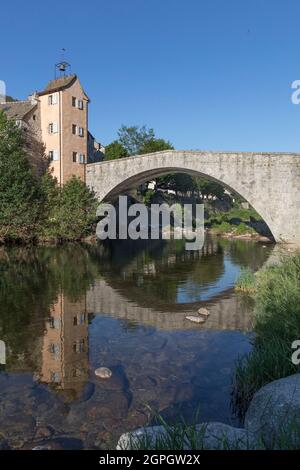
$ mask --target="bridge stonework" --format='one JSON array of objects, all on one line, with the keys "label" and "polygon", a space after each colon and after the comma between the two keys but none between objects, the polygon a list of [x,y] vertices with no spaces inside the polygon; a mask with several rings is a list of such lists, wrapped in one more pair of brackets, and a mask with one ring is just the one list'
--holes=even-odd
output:
[{"label": "bridge stonework", "polygon": [[99,200],[112,200],[120,194],[124,194],[127,190],[135,188],[140,184],[156,177],[170,173],[178,172],[204,176],[212,179],[235,191],[248,201],[267,223],[276,241],[280,242],[295,243],[300,246],[300,154],[258,153],[241,153],[194,151],[169,151],[160,152],[91,164],[87,165],[86,176],[87,185],[94,190]]}]

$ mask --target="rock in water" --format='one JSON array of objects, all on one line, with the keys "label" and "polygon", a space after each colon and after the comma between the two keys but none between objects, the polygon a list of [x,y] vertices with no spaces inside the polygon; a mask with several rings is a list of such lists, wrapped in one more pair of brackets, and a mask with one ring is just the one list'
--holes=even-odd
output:
[{"label": "rock in water", "polygon": [[201,308],[198,310],[198,314],[206,317],[210,315],[210,312],[205,308]]},{"label": "rock in water", "polygon": [[190,321],[196,323],[204,323],[205,321],[205,319],[197,316],[189,315],[190,316],[186,316],[185,318]]},{"label": "rock in water", "polygon": [[104,367],[100,367],[95,370],[95,375],[100,378],[105,379],[109,379],[112,375],[112,371],[108,368]]}]

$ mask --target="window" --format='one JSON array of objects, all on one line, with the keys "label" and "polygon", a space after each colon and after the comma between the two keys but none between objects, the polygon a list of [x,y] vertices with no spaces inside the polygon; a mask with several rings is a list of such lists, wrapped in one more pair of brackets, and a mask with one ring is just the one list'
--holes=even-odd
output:
[{"label": "window", "polygon": [[49,321],[49,325],[51,329],[59,329],[60,325],[60,320],[56,318],[51,317]]},{"label": "window", "polygon": [[58,344],[51,343],[49,349],[51,353],[56,355],[59,354],[60,348]]},{"label": "window", "polygon": [[80,126],[78,130],[78,134],[80,137],[84,137],[84,129],[81,127]]},{"label": "window", "polygon": [[72,126],[72,131],[73,135],[76,135],[77,133],[77,127],[74,123]]},{"label": "window", "polygon": [[57,150],[53,150],[49,151],[49,155],[48,153],[49,159],[51,161],[55,161],[59,160],[59,155]]},{"label": "window", "polygon": [[33,121],[37,120],[36,119],[36,117],[35,113],[32,117]]},{"label": "window", "polygon": [[58,124],[55,122],[51,123],[50,123],[48,128],[49,134],[53,134],[58,132]]},{"label": "window", "polygon": [[61,378],[60,373],[58,372],[50,372],[51,381],[54,382],[59,382]]},{"label": "window", "polygon": [[80,339],[80,340],[73,343],[73,352],[78,353],[79,353],[85,352],[85,343],[84,339]]},{"label": "window", "polygon": [[86,320],[86,316],[85,313],[80,313],[82,314],[78,314],[78,315],[73,317],[73,325],[76,326],[85,324]]},{"label": "window", "polygon": [[57,100],[58,96],[57,98],[57,93],[55,93],[53,94],[48,96],[48,103],[49,105],[53,105],[57,104],[58,98]]},{"label": "window", "polygon": [[76,163],[77,161],[77,152],[73,152],[73,162]]},{"label": "window", "polygon": [[82,100],[77,99],[76,97],[72,96],[72,106],[77,108],[81,110],[85,109],[84,108],[84,105]]},{"label": "window", "polygon": [[79,157],[79,162],[80,164],[84,164],[85,162],[85,155],[84,154],[80,154]]}]

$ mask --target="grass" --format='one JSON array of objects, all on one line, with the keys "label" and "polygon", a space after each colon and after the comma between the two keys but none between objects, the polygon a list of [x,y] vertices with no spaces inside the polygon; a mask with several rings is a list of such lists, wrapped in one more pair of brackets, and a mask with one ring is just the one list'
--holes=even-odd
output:
[{"label": "grass", "polygon": [[216,234],[231,234],[236,236],[247,235],[257,235],[257,232],[251,227],[246,224],[247,223],[242,222],[237,225],[235,224],[231,224],[231,223],[227,221],[217,222],[214,221],[212,224],[212,232]]},{"label": "grass", "polygon": [[240,275],[235,286],[235,290],[239,292],[248,293],[246,294],[253,295],[256,291],[256,280],[254,272],[250,269],[246,268],[242,270]]},{"label": "grass", "polygon": [[251,208],[246,209],[235,207],[226,212],[222,212],[211,214],[207,219],[206,223],[210,225],[212,230],[216,234],[231,234],[236,236],[247,235],[254,235],[258,233],[249,225],[250,219],[257,221],[262,220],[255,210]]},{"label": "grass", "polygon": [[[259,434],[251,438],[246,436],[233,439],[229,439],[225,432],[222,434],[212,434],[212,431],[208,429],[208,423],[196,424],[198,423],[187,425],[181,417],[173,426],[168,424],[160,415],[156,415],[158,420],[159,428],[151,432],[151,427],[141,432],[134,431],[130,436],[128,441],[121,446],[121,450],[154,450],[158,451],[175,450],[186,450],[190,449],[195,450],[212,449],[208,446],[208,442],[213,443],[213,448],[220,450],[251,450],[255,449],[298,450],[300,441],[300,428],[296,419],[285,424],[284,429],[276,430],[276,437],[275,434],[271,440],[268,434],[268,444],[265,440],[263,434]],[[207,441],[207,436],[211,437]]]},{"label": "grass", "polygon": [[238,360],[233,383],[233,402],[238,413],[242,418],[255,392],[264,385],[270,382],[299,372],[299,366],[292,364],[291,357],[293,352],[291,345],[293,341],[300,338],[300,252],[294,256],[288,255],[277,265],[265,268],[255,276],[255,281],[253,285],[250,273],[244,274],[238,283],[241,290],[250,288],[254,296],[255,304],[254,327],[254,347],[252,352]]}]

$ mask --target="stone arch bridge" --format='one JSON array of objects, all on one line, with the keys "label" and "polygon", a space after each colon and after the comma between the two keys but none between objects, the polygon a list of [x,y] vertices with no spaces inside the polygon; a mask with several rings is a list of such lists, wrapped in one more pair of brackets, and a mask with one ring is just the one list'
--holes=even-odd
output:
[{"label": "stone arch bridge", "polygon": [[277,242],[283,242],[300,244],[300,154],[285,153],[239,153],[196,151],[178,151],[168,150],[165,151],[91,164],[87,165],[86,176],[87,185],[94,190],[99,200],[112,200],[117,196],[145,182],[162,175],[178,172],[204,176],[218,182],[239,194],[257,211],[267,224]]}]

